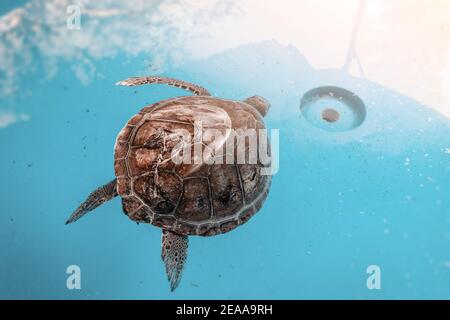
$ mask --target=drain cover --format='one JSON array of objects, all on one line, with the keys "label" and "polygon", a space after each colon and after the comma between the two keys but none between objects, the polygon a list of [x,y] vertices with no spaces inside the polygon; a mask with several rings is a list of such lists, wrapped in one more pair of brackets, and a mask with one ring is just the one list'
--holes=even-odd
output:
[{"label": "drain cover", "polygon": [[364,122],[366,115],[366,109],[362,100],[355,94],[345,89],[331,86],[325,86],[313,89],[307,92],[302,98],[300,108],[305,119],[315,126],[324,130],[335,132],[351,130],[359,126]]}]

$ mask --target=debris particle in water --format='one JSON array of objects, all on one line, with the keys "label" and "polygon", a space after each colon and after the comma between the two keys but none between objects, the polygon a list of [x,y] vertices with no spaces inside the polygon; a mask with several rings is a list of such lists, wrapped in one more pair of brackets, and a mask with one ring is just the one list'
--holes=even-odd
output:
[{"label": "debris particle in water", "polygon": [[194,287],[199,287],[199,285],[195,283],[191,283],[191,286]]},{"label": "debris particle in water", "polygon": [[27,163],[27,168],[31,168],[33,165],[33,163],[29,163],[28,165]]}]

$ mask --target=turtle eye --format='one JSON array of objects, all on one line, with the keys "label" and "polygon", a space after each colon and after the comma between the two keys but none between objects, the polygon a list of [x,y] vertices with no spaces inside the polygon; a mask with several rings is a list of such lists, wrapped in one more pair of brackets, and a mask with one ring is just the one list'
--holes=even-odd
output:
[{"label": "turtle eye", "polygon": [[363,101],[355,94],[343,88],[326,86],[313,89],[307,92],[302,98],[300,108],[302,114],[305,119],[313,125],[324,130],[333,132],[346,131],[351,130],[359,126],[364,122],[366,115],[366,110]]}]

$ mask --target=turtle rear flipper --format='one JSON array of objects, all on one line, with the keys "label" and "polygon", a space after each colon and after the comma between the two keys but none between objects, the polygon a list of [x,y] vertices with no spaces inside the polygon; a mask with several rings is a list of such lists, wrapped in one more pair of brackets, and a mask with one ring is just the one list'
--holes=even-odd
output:
[{"label": "turtle rear flipper", "polygon": [[168,277],[170,284],[171,291],[174,291],[180,283],[182,271],[187,258],[188,240],[187,236],[180,235],[167,230],[162,229],[162,252],[161,256],[163,261],[165,265],[166,273]]},{"label": "turtle rear flipper", "polygon": [[110,182],[100,187],[91,193],[88,197],[76,210],[70,217],[66,222],[66,224],[72,223],[79,219],[87,213],[93,210],[105,202],[112,199],[118,195],[116,187],[117,183],[116,178]]}]

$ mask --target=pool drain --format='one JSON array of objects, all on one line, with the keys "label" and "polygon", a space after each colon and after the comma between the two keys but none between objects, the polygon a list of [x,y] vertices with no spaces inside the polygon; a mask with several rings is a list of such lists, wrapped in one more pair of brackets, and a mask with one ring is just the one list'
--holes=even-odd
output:
[{"label": "pool drain", "polygon": [[322,113],[322,119],[328,122],[335,122],[339,120],[340,115],[336,110],[332,109],[324,109]]},{"label": "pool drain", "polygon": [[331,86],[325,86],[316,88],[309,91],[304,95],[301,101],[300,109],[305,119],[315,126],[324,130],[335,132],[351,130],[359,126],[364,122],[366,115],[366,109],[362,100],[355,94],[345,89]]}]

